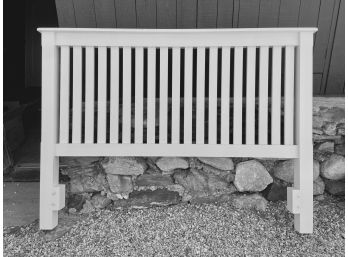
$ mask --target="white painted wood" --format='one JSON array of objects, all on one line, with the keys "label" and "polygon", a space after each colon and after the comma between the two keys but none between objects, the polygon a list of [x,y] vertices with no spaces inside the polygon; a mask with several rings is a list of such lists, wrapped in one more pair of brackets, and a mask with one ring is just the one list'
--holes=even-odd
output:
[{"label": "white painted wood", "polygon": [[58,211],[63,208],[65,207],[65,184],[59,184],[52,187],[52,208],[54,211]]},{"label": "white painted wood", "polygon": [[173,48],[172,53],[172,132],[171,143],[174,144],[179,144],[180,142],[180,66],[180,48]]},{"label": "white painted wood", "polygon": [[261,47],[260,50],[260,63],[259,68],[260,66],[259,77],[259,130],[258,134],[259,138],[259,144],[264,145],[268,144],[268,80],[269,52],[269,48],[267,47]]},{"label": "white painted wood", "polygon": [[232,145],[210,144],[150,144],[117,144],[119,145],[111,144],[57,144],[56,149],[56,154],[60,156],[76,156],[77,153],[81,156],[182,156],[191,157],[195,156],[206,157],[247,157],[251,156],[255,158],[282,158],[286,159],[298,157],[298,146],[273,145]]},{"label": "white painted wood", "polygon": [[167,142],[167,134],[168,124],[167,126],[168,114],[168,48],[164,47],[160,48],[160,107],[159,126],[159,143],[162,144],[166,144]]},{"label": "white painted wood", "polygon": [[[59,156],[179,156],[281,158],[295,158],[294,188],[289,188],[288,206],[295,214],[295,229],[302,233],[311,233],[313,229],[313,172],[304,172],[313,169],[312,134],[312,63],[313,33],[317,29],[307,28],[290,29],[202,30],[193,31],[187,30],[116,30],[42,29],[42,115],[40,195],[40,229],[52,229],[57,225],[58,219],[57,210],[64,206],[64,186],[58,184]],[[191,125],[184,130],[192,130],[192,47],[197,47],[197,143],[192,145],[192,137],[184,137],[185,144],[179,144],[180,102],[180,47],[185,47],[185,98],[185,127],[191,119]],[[122,144],[118,143],[118,130],[111,138],[111,144],[105,142],[106,106],[106,47],[111,47],[110,110],[112,117],[110,123],[111,128],[118,127],[118,98],[119,84],[118,63],[119,59],[117,46],[122,42],[126,42],[123,46]],[[143,72],[143,46],[160,47],[160,109],[159,113],[160,129],[160,144],[155,144],[155,121],[156,49],[149,47],[148,52],[148,83],[147,144],[142,143],[143,113]],[[72,143],[67,142],[66,124],[60,122],[69,109],[65,105],[69,96],[67,90],[69,74],[67,49],[73,46],[73,90]],[[173,139],[171,144],[167,144],[168,66],[168,49],[172,46],[178,46],[173,49],[173,123]],[[221,134],[222,144],[217,144],[217,48],[223,46],[222,63],[222,123]],[[260,69],[259,130],[259,145],[255,145],[254,139],[255,85],[255,47],[260,47]],[[228,144],[229,130],[229,51],[229,47],[234,47],[234,81],[233,144]],[[209,48],[210,54],[209,61],[209,144],[204,144],[204,107],[205,47]],[[267,145],[268,75],[268,47],[273,47],[272,72],[272,145]],[[131,144],[131,47],[136,47],[135,144]],[[281,47],[286,47],[285,64],[285,145],[280,145],[281,85]],[[249,48],[247,57],[246,145],[242,145],[243,46]],[[98,143],[94,144],[93,129],[88,128],[94,125],[94,56],[94,47],[98,47]],[[82,46],[86,48],[86,130],[85,143],[81,143],[82,89]],[[298,46],[296,52],[296,72],[294,73],[294,45]],[[63,45],[60,64],[57,45]],[[293,144],[292,128],[296,124],[295,144]],[[58,134],[58,129],[65,130],[63,134]]]},{"label": "white painted wood", "polygon": [[73,108],[72,115],[72,142],[75,143],[80,143],[81,141],[81,134],[82,126],[81,128],[82,120],[82,51],[81,47],[74,47],[73,50],[73,101],[72,110]]},{"label": "white painted wood", "polygon": [[98,117],[97,142],[100,143],[105,143],[106,141],[106,121],[107,109],[106,111],[107,105],[107,84],[106,86],[107,80],[107,51],[106,47],[99,47],[98,50]]},{"label": "white painted wood", "polygon": [[135,49],[135,106],[135,137],[134,142],[137,143],[142,143],[143,141],[143,102],[144,86],[143,82],[144,80],[143,69],[144,69],[143,65],[144,61],[143,56],[144,49],[139,47]]},{"label": "white painted wood", "polygon": [[184,144],[188,144],[192,143],[192,96],[193,84],[192,80],[193,58],[193,49],[189,47],[190,48],[185,48],[185,69],[184,98]]},{"label": "white painted wood", "polygon": [[243,101],[242,97],[243,87],[242,82],[243,84],[243,48],[241,47],[237,47],[235,48],[234,57],[234,93],[233,126],[233,144],[237,145],[241,145],[242,143],[242,107]]},{"label": "white painted wood", "polygon": [[42,35],[42,111],[41,134],[40,172],[40,220],[39,225],[40,229],[53,229],[58,223],[58,211],[52,208],[52,204],[56,204],[52,198],[52,191],[53,187],[58,186],[59,166],[59,159],[56,155],[55,149],[55,145],[58,141],[58,127],[59,111],[58,107],[59,101],[59,93],[58,74],[59,65],[58,48],[54,45],[55,41],[55,33],[49,32]]},{"label": "white painted wood", "polygon": [[248,47],[247,50],[247,74],[246,97],[246,144],[251,145],[255,144],[255,73],[256,65],[255,67],[256,53],[256,48],[254,47]]},{"label": "white painted wood", "polygon": [[272,125],[271,136],[271,141],[272,145],[280,145],[281,127],[281,47],[275,46],[273,47],[272,66],[272,102],[271,113],[272,117],[271,121]]},{"label": "white painted wood", "polygon": [[222,50],[221,73],[221,144],[229,144],[230,126],[229,128],[230,118],[230,48],[225,46]]},{"label": "white painted wood", "polygon": [[196,108],[196,143],[199,144],[204,144],[205,122],[204,124],[205,104],[205,48],[201,47],[200,46],[197,50],[197,87]]},{"label": "white painted wood", "polygon": [[296,214],[300,214],[301,209],[300,204],[301,198],[301,194],[300,190],[297,190],[292,187],[288,187],[287,190],[287,208],[291,213]]},{"label": "white painted wood", "polygon": [[69,108],[70,106],[69,101],[70,81],[69,83],[70,77],[70,53],[69,55],[70,50],[68,46],[62,46],[60,50],[61,53],[60,62],[60,113],[59,111],[60,117],[60,127],[59,131],[60,143],[69,143]]},{"label": "white painted wood", "polygon": [[130,143],[131,137],[131,48],[129,47],[124,47],[123,50],[123,94],[122,101],[123,99],[122,110],[123,114],[122,121],[122,143]]},{"label": "white painted wood", "polygon": [[155,116],[156,106],[156,49],[154,48],[148,48],[148,72],[147,76],[148,80],[148,88],[147,109],[147,143],[150,144],[154,144],[155,142],[155,124],[156,120]]},{"label": "white painted wood", "polygon": [[297,50],[296,55],[296,99],[296,143],[299,147],[299,158],[295,160],[294,181],[294,187],[296,190],[300,190],[300,213],[295,215],[295,229],[301,233],[313,233],[313,173],[308,171],[313,171],[313,153],[312,130],[312,95],[313,91],[312,86],[313,81],[312,77],[313,71],[313,35],[309,33],[300,33],[300,45]]},{"label": "white painted wood", "polygon": [[305,31],[311,33],[315,32],[317,28],[277,28],[233,29],[178,29],[174,30],[166,29],[131,29],[73,29],[64,28],[56,29],[44,29],[42,28],[38,31],[52,31],[57,33],[56,41],[58,45],[112,46],[153,47],[199,47],[214,46],[218,47],[229,46],[266,46],[283,45],[294,46],[298,44],[300,31]]},{"label": "white painted wood", "polygon": [[119,48],[117,47],[112,47],[110,51],[110,143],[118,143],[119,139]]},{"label": "white painted wood", "polygon": [[286,145],[290,145],[294,144],[294,136],[293,138],[294,132],[294,47],[286,47],[285,56],[285,70],[284,103],[284,142]]},{"label": "white painted wood", "polygon": [[218,47],[210,47],[209,50],[210,55],[209,56],[209,106],[208,113],[209,111],[208,132],[208,140],[209,144],[216,144],[217,140],[217,61],[218,57],[217,55],[218,51]]},{"label": "white painted wood", "polygon": [[85,71],[86,69],[85,76],[85,89],[86,87],[85,96],[85,143],[93,143],[94,141],[94,123],[95,103],[95,92],[94,94],[95,87],[94,83],[95,79],[94,70],[94,57],[95,51],[94,47],[86,47],[86,62]]}]

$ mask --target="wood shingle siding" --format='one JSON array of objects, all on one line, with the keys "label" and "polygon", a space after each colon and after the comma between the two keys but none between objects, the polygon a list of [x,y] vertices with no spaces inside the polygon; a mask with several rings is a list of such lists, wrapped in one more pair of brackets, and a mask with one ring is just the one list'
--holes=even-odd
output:
[{"label": "wood shingle siding", "polygon": [[315,36],[314,42],[313,91],[314,95],[339,94],[344,94],[344,62],[343,58],[344,44],[344,1],[340,0],[184,0],[55,0],[60,27],[138,28],[230,28],[281,27],[318,27],[318,32]]}]

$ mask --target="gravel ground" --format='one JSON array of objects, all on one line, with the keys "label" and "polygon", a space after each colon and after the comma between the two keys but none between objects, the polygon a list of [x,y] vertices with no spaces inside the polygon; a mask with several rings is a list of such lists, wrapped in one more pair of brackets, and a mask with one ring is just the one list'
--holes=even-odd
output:
[{"label": "gravel ground", "polygon": [[50,241],[45,241],[45,233],[38,231],[37,222],[25,227],[4,231],[4,256],[344,256],[344,207],[342,199],[327,196],[319,201],[315,201],[315,229],[313,235],[301,235],[294,231],[292,226],[293,216],[287,211],[285,202],[270,203],[266,211],[237,210],[228,203],[191,205],[185,204],[168,207],[162,207],[147,209],[114,211],[106,210],[92,213],[77,220],[72,217],[73,223],[71,230],[60,238]]}]

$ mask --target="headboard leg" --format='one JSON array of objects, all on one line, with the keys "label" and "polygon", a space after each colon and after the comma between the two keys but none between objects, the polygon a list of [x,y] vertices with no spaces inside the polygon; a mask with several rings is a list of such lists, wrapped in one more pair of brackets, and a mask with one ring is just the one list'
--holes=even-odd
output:
[{"label": "headboard leg", "polygon": [[45,147],[41,146],[40,179],[40,220],[39,225],[41,230],[49,230],[53,229],[57,226],[58,222],[58,211],[64,207],[65,203],[65,185],[58,185],[59,173],[59,158],[50,154],[49,151],[45,151]]}]

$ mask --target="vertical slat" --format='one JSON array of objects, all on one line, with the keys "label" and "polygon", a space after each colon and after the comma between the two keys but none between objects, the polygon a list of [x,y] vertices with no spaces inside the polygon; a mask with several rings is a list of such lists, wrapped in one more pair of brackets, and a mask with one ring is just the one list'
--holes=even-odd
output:
[{"label": "vertical slat", "polygon": [[287,145],[293,145],[294,122],[293,124],[294,118],[294,47],[286,47],[285,58],[285,92],[284,96],[285,100],[284,107],[284,143]]},{"label": "vertical slat", "polygon": [[118,143],[119,137],[119,48],[117,47],[112,47],[110,51],[110,72],[110,108],[110,143]]},{"label": "vertical slat", "polygon": [[138,47],[136,48],[135,57],[135,73],[135,126],[135,143],[139,143],[137,144],[143,143],[143,78],[144,80],[143,73],[143,53],[144,49],[142,47]]},{"label": "vertical slat", "polygon": [[86,78],[86,86],[85,109],[85,143],[93,143],[94,141],[94,114],[95,110],[94,105],[95,107],[94,92],[94,55],[95,51],[94,47],[86,47],[86,70],[85,74]]},{"label": "vertical slat", "polygon": [[200,46],[197,50],[197,84],[196,117],[196,143],[199,144],[204,144],[204,124],[205,102],[205,48],[201,47]]},{"label": "vertical slat", "polygon": [[247,78],[246,95],[246,144],[250,144],[251,145],[255,143],[255,68],[256,48],[254,47],[248,47],[247,50],[247,73],[246,80]]},{"label": "vertical slat", "polygon": [[160,50],[160,116],[159,123],[160,121],[159,136],[159,140],[160,144],[166,144],[167,142],[167,131],[168,99],[168,48],[166,47],[161,47]]},{"label": "vertical slat", "polygon": [[216,144],[217,142],[217,61],[218,55],[217,57],[218,48],[216,47],[210,47],[209,52],[210,52],[209,61],[209,123],[208,121],[209,126],[208,130],[209,134],[209,141],[208,139],[209,144]]},{"label": "vertical slat", "polygon": [[173,71],[172,72],[172,135],[171,140],[172,144],[179,144],[180,140],[180,48],[173,48],[172,54],[172,58],[173,62],[172,67]]},{"label": "vertical slat", "polygon": [[73,47],[73,103],[72,126],[72,143],[81,143],[81,129],[82,131],[81,125],[82,117],[81,119],[82,113],[82,51],[81,47],[75,46],[77,47]]},{"label": "vertical slat", "polygon": [[242,144],[242,107],[243,99],[242,101],[243,84],[242,86],[243,80],[243,48],[241,47],[237,47],[235,48],[234,59],[234,107],[233,112],[234,110],[233,121],[233,144]]},{"label": "vertical slat", "polygon": [[193,66],[192,61],[193,51],[192,47],[188,47],[186,48],[185,49],[185,74],[184,95],[184,143],[191,144],[192,142],[192,89],[193,91],[192,84],[192,70]]},{"label": "vertical slat", "polygon": [[222,53],[221,76],[221,144],[229,144],[229,135],[230,131],[229,127],[230,121],[230,48],[228,47],[223,47],[222,49]]},{"label": "vertical slat", "polygon": [[106,47],[98,47],[98,129],[97,142],[100,143],[105,143],[106,141],[106,119],[107,89],[106,85],[107,79],[106,81],[107,73],[107,66],[106,68],[107,62],[107,51]]},{"label": "vertical slat", "polygon": [[280,143],[280,129],[281,121],[280,123],[281,115],[281,47],[279,46],[275,46],[273,47],[272,70],[272,109],[271,113],[272,121],[272,128],[271,132],[272,136],[272,140],[271,141],[273,145],[279,145]]},{"label": "vertical slat", "polygon": [[60,70],[60,125],[59,134],[60,138],[59,142],[62,143],[68,143],[69,141],[69,81],[70,75],[69,54],[70,50],[68,46],[63,46],[61,47]]},{"label": "vertical slat", "polygon": [[267,47],[261,47],[260,50],[260,61],[259,68],[260,66],[259,77],[259,127],[258,136],[259,140],[258,143],[262,145],[268,144],[268,66],[269,52],[269,48]]},{"label": "vertical slat", "polygon": [[156,118],[155,120],[156,100],[156,66],[156,49],[154,48],[148,48],[148,72],[147,76],[148,80],[148,85],[147,112],[147,144],[154,144],[155,142],[155,126]]},{"label": "vertical slat", "polygon": [[124,144],[130,143],[131,131],[131,48],[129,47],[124,47],[123,50],[123,98],[122,96],[123,104],[122,109],[123,113],[122,122],[122,143],[126,143]]}]

